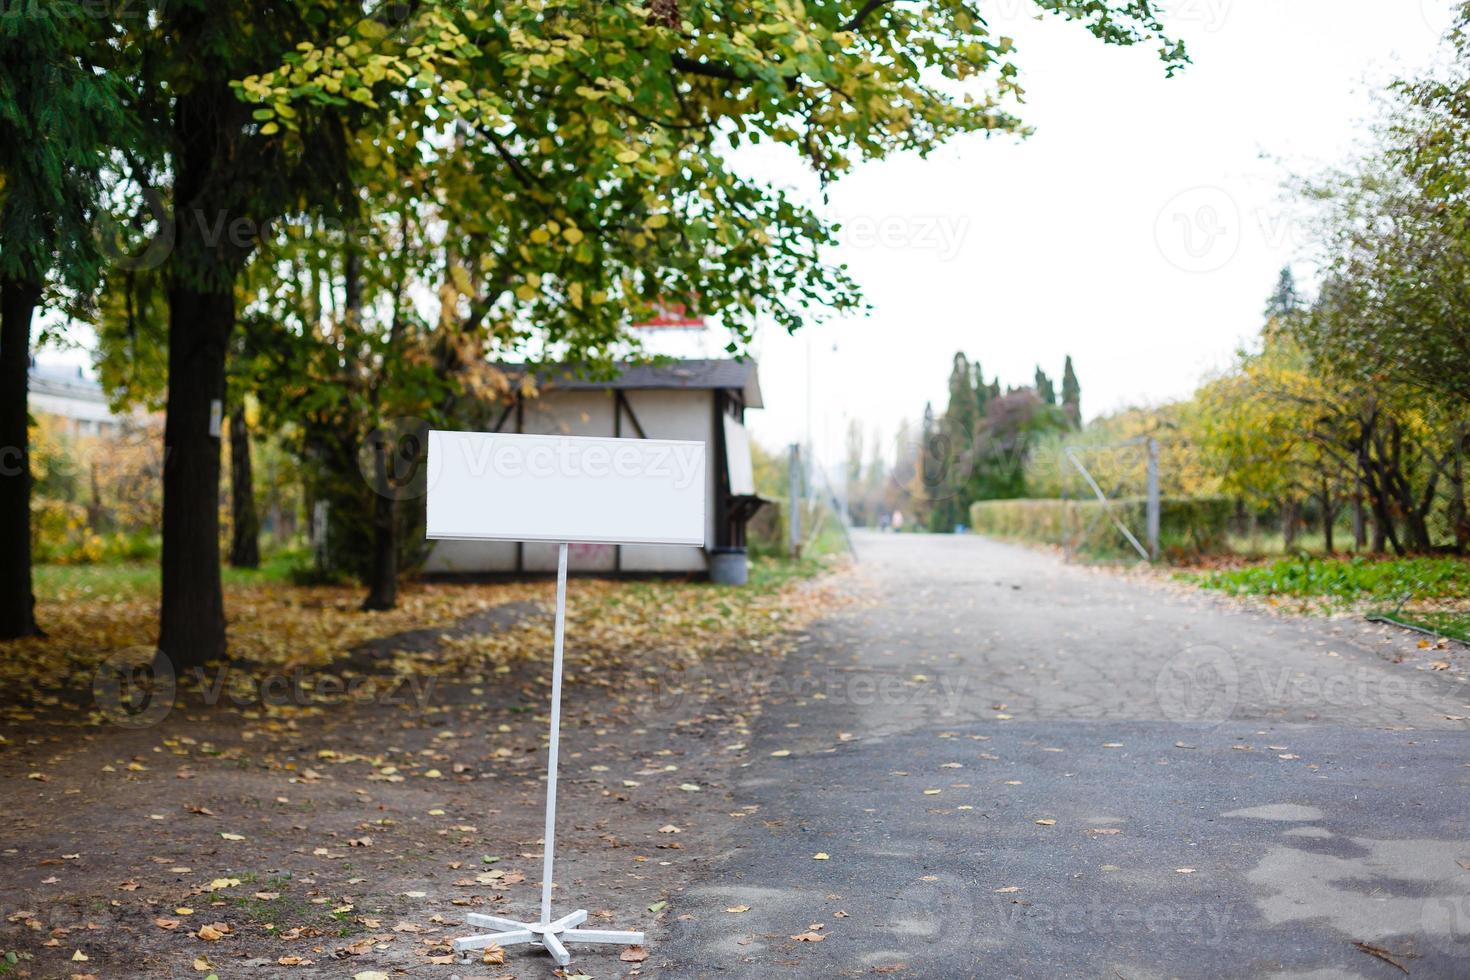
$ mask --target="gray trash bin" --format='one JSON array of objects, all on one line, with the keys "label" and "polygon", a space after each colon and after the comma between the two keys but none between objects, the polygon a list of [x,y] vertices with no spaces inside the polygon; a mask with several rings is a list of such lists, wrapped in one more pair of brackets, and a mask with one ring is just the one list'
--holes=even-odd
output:
[{"label": "gray trash bin", "polygon": [[708,555],[710,580],[716,584],[727,585],[745,585],[748,581],[748,563],[746,550],[742,548],[725,547],[710,549]]}]

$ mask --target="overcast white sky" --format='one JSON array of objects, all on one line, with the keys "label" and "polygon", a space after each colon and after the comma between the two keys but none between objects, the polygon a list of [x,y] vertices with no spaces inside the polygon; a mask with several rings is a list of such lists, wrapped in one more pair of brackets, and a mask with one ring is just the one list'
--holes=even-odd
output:
[{"label": "overcast white sky", "polygon": [[[850,227],[837,259],[847,262],[875,308],[869,317],[822,326],[794,339],[768,330],[757,343],[767,409],[748,416],[755,437],[772,448],[802,438],[807,422],[807,350],[811,352],[812,435],[821,457],[836,462],[849,418],[859,418],[891,442],[900,418],[917,418],[927,399],[943,410],[950,357],[962,349],[1005,384],[1029,383],[1038,361],[1056,378],[1069,352],[1080,375],[1085,416],[1188,395],[1204,373],[1226,366],[1236,348],[1259,330],[1261,308],[1281,266],[1308,252],[1302,230],[1288,219],[1282,181],[1344,160],[1373,112],[1372,92],[1392,76],[1429,63],[1450,20],[1448,0],[1172,0],[1171,27],[1187,40],[1195,64],[1169,80],[1151,51],[1106,48],[1072,25],[1027,18],[1028,0],[983,0],[998,27],[1017,38],[1035,136],[1027,141],[966,139],[924,160],[900,158],[863,166],[831,188],[829,211]],[[811,186],[797,163],[761,161],[793,186]]]}]

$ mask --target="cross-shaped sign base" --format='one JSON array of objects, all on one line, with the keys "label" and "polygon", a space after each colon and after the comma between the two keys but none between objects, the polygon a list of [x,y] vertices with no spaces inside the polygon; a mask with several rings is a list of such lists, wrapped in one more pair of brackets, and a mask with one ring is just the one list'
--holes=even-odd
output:
[{"label": "cross-shaped sign base", "polygon": [[588,919],[587,910],[579,910],[548,923],[525,923],[510,919],[470,912],[466,918],[469,925],[497,929],[502,931],[458,939],[453,942],[454,951],[463,953],[468,963],[470,950],[484,949],[492,945],[506,946],[525,943],[540,943],[559,966],[566,966],[570,960],[570,954],[563,942],[584,942],[626,945],[642,945],[645,938],[643,932],[615,931],[575,928]]}]

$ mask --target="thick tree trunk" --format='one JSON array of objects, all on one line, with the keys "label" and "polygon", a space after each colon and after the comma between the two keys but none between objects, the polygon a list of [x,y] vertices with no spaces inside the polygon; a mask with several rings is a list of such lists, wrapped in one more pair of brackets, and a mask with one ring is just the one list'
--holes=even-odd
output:
[{"label": "thick tree trunk", "polygon": [[175,283],[169,295],[168,388],[163,485],[162,599],[159,648],[177,670],[223,658],[226,648],[219,547],[220,424],[225,394],[225,357],[235,313],[232,290],[202,293]]},{"label": "thick tree trunk", "polygon": [[238,568],[258,568],[260,563],[259,542],[260,531],[254,496],[249,431],[244,408],[242,404],[234,409],[230,418],[232,533],[230,564]]},{"label": "thick tree trunk", "polygon": [[28,445],[28,380],[30,331],[33,314],[40,297],[39,286],[8,280],[0,284],[0,542],[5,542],[0,548],[0,640],[41,634],[34,617],[35,602],[32,585],[30,503],[31,478]]},{"label": "thick tree trunk", "polygon": [[[373,442],[373,476],[369,483],[372,491],[372,547],[367,578],[368,593],[360,607],[365,611],[393,609],[396,603],[398,565],[397,556],[397,513],[394,484],[391,479],[389,453],[396,451],[396,446],[388,445],[386,429],[368,435]],[[362,307],[362,284],[361,257],[355,249],[348,249],[344,263],[344,310],[352,328],[359,326]],[[378,394],[375,389],[372,394],[374,412],[378,411]]]},{"label": "thick tree trunk", "polygon": [[362,603],[362,610],[387,610],[395,607],[398,568],[397,551],[397,509],[388,471],[387,454],[390,450],[380,438],[374,447],[375,471],[373,506],[373,547],[368,586],[369,593]]}]

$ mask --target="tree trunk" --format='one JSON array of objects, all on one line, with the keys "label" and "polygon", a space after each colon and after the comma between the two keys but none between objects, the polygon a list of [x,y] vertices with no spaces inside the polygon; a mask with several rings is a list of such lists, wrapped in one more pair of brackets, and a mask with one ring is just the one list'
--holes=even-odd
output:
[{"label": "tree trunk", "polygon": [[1353,499],[1353,526],[1355,551],[1362,552],[1367,546],[1367,537],[1366,518],[1363,499],[1361,478],[1359,477]]},{"label": "tree trunk", "polygon": [[1336,514],[1330,489],[1324,482],[1320,495],[1322,510],[1322,523],[1324,535],[1324,544],[1326,555],[1331,556],[1334,551],[1334,527]]},{"label": "tree trunk", "polygon": [[1397,457],[1391,455],[1383,440],[1375,408],[1363,422],[1357,446],[1360,474],[1363,486],[1367,493],[1374,523],[1373,548],[1374,553],[1383,553],[1386,544],[1391,545],[1396,554],[1404,554],[1393,523],[1390,501],[1392,476],[1398,464]]},{"label": "tree trunk", "polygon": [[1382,493],[1374,490],[1370,482],[1370,500],[1372,507],[1374,529],[1373,540],[1373,552],[1384,553],[1386,545],[1391,546],[1396,554],[1402,555],[1404,550],[1399,541],[1388,504]]},{"label": "tree trunk", "polygon": [[1283,501],[1281,508],[1281,522],[1284,550],[1289,552],[1295,547],[1297,539],[1299,519],[1298,514],[1298,504],[1294,497]]},{"label": "tree trunk", "polygon": [[238,568],[258,568],[260,563],[259,544],[260,527],[254,499],[249,430],[243,403],[231,413],[230,426],[232,508],[232,536],[230,564]]},{"label": "tree trunk", "polygon": [[387,610],[395,607],[398,566],[397,555],[397,509],[387,465],[387,454],[389,450],[382,439],[377,439],[374,446],[373,549],[368,585],[369,593],[362,603],[362,610]]},{"label": "tree trunk", "polygon": [[176,283],[169,292],[168,377],[163,484],[162,594],[159,651],[171,661],[176,671],[224,657],[226,645],[219,548],[220,419],[225,395],[225,356],[234,322],[233,289],[204,293]]},{"label": "tree trunk", "polygon": [[[373,542],[367,583],[369,590],[361,605],[362,610],[389,610],[396,606],[398,564],[397,557],[397,528],[396,487],[391,478],[388,455],[398,447],[388,444],[388,431],[381,428],[368,436],[373,442],[372,516]],[[361,260],[356,250],[349,250],[344,265],[344,304],[347,317],[353,326],[357,327],[361,313]],[[374,412],[378,407],[378,393],[375,388],[373,395]]]},{"label": "tree trunk", "polygon": [[89,529],[100,534],[106,522],[106,517],[101,494],[97,463],[94,457],[89,463],[89,478],[90,496],[87,508]]},{"label": "tree trunk", "polygon": [[1455,550],[1462,554],[1470,544],[1470,520],[1467,515],[1464,480],[1464,452],[1466,436],[1462,433],[1457,439],[1454,451],[1451,478],[1450,521],[1455,540]]},{"label": "tree trunk", "polygon": [[40,286],[6,279],[0,286],[0,541],[6,542],[0,549],[0,640],[41,634],[34,617],[35,600],[32,586],[30,502],[31,477],[28,444],[28,380],[30,331],[33,314],[40,297]]}]

